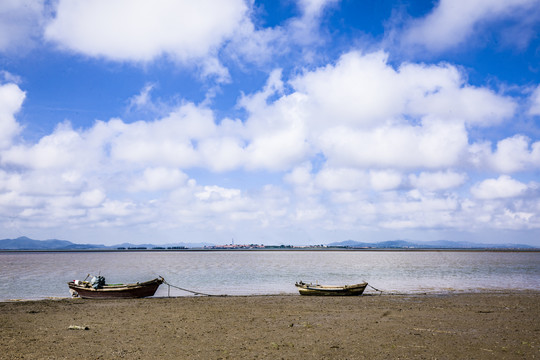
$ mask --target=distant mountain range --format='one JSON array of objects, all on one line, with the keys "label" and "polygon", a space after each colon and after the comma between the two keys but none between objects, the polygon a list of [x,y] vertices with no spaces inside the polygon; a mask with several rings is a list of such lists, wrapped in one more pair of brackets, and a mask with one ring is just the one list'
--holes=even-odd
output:
[{"label": "distant mountain range", "polygon": [[373,243],[361,242],[350,240],[331,243],[327,246],[337,246],[351,248],[370,248],[393,249],[409,249],[413,248],[424,249],[536,249],[532,246],[523,244],[485,244],[469,242],[453,241],[443,240],[423,242],[413,242],[405,240],[396,240]]},{"label": "distant mountain range", "polygon": [[76,244],[69,241],[53,239],[45,240],[34,240],[24,236],[14,239],[8,239],[0,240],[0,249],[5,250],[66,250],[89,249],[107,248],[103,245],[81,244]]},{"label": "distant mountain range", "polygon": [[14,239],[6,239],[0,240],[0,250],[90,250],[127,248],[146,248],[151,249],[157,247],[165,248],[172,247],[183,247],[187,248],[208,246],[214,244],[197,243],[199,244],[189,243],[181,243],[161,245],[145,244],[137,244],[125,243],[109,246],[98,244],[77,244],[69,241],[53,239],[45,240],[35,240],[24,236]]},{"label": "distant mountain range", "polygon": [[[91,244],[77,244],[69,241],[53,239],[45,240],[34,240],[24,236],[14,239],[8,239],[0,240],[0,250],[72,250],[127,249],[139,249],[144,248],[148,249],[159,248],[201,248],[215,245],[208,243],[180,243],[159,245],[149,244],[138,244],[124,243],[110,246]],[[485,244],[442,240],[426,242],[413,242],[405,240],[396,240],[373,243],[361,242],[350,240],[328,244],[329,247],[361,248],[386,249],[409,249],[413,248],[418,249],[538,249],[530,245],[518,244]]]}]

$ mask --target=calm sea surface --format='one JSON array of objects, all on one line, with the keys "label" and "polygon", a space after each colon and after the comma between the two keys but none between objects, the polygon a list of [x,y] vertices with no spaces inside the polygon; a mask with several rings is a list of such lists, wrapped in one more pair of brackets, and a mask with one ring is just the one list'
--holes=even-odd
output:
[{"label": "calm sea surface", "polygon": [[[162,276],[171,284],[184,288],[211,294],[243,295],[266,294],[297,294],[294,283],[299,280],[329,284],[349,284],[367,281],[371,285],[386,292],[411,293],[433,293],[508,290],[540,290],[540,252],[469,252],[345,251],[293,251],[199,252],[134,252],[55,252],[34,253],[30,252],[0,253],[0,301],[11,299],[38,299],[48,297],[69,297],[69,292],[66,282],[76,279],[84,279],[88,273],[105,276],[108,283],[119,283],[143,281]],[[170,296],[190,296],[190,293],[171,288]],[[162,284],[155,296],[167,296],[168,286]]]}]

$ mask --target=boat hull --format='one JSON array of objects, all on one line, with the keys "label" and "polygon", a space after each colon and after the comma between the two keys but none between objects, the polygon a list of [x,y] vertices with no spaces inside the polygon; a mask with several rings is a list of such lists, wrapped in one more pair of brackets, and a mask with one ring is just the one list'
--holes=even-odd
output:
[{"label": "boat hull", "polygon": [[364,291],[368,284],[367,283],[363,283],[351,285],[337,286],[331,286],[319,285],[307,284],[301,282],[295,284],[299,288],[299,292],[301,295],[312,296],[358,296],[362,295]]},{"label": "boat hull", "polygon": [[69,282],[68,286],[70,290],[75,292],[79,297],[87,299],[100,299],[123,298],[123,299],[130,298],[140,298],[153,296],[158,288],[163,282],[163,278],[158,278],[145,282],[132,284],[112,285],[106,285],[101,288],[95,289],[88,284],[78,285],[73,282]]}]

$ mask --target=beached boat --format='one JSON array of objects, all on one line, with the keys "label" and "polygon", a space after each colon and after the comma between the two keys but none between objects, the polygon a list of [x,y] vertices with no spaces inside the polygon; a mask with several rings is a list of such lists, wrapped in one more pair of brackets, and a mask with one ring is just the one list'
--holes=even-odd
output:
[{"label": "beached boat", "polygon": [[153,296],[158,288],[165,280],[161,277],[148,281],[129,284],[105,284],[105,280],[102,276],[97,278],[102,281],[91,282],[75,280],[75,281],[68,282],[68,286],[73,296],[77,297],[93,299],[126,298],[139,298]]},{"label": "beached boat", "polygon": [[301,281],[294,285],[299,288],[300,295],[330,296],[356,296],[361,295],[364,291],[368,284],[367,282],[351,285],[337,286],[333,286],[314,284],[308,284]]}]

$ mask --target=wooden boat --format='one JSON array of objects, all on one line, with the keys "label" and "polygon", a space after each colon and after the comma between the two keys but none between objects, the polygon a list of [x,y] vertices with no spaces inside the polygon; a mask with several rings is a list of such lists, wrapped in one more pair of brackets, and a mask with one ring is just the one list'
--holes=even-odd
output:
[{"label": "wooden boat", "polygon": [[361,295],[364,291],[368,284],[367,282],[352,285],[336,286],[331,286],[315,284],[308,284],[301,281],[295,284],[299,289],[300,294],[303,295],[328,296],[357,296]]},{"label": "wooden boat", "polygon": [[77,297],[93,299],[127,298],[139,298],[153,296],[158,288],[165,280],[161,277],[149,281],[138,283],[140,282],[129,284],[103,284],[99,286],[95,286],[91,282],[85,281],[74,281],[68,282],[68,286],[73,296]]}]

